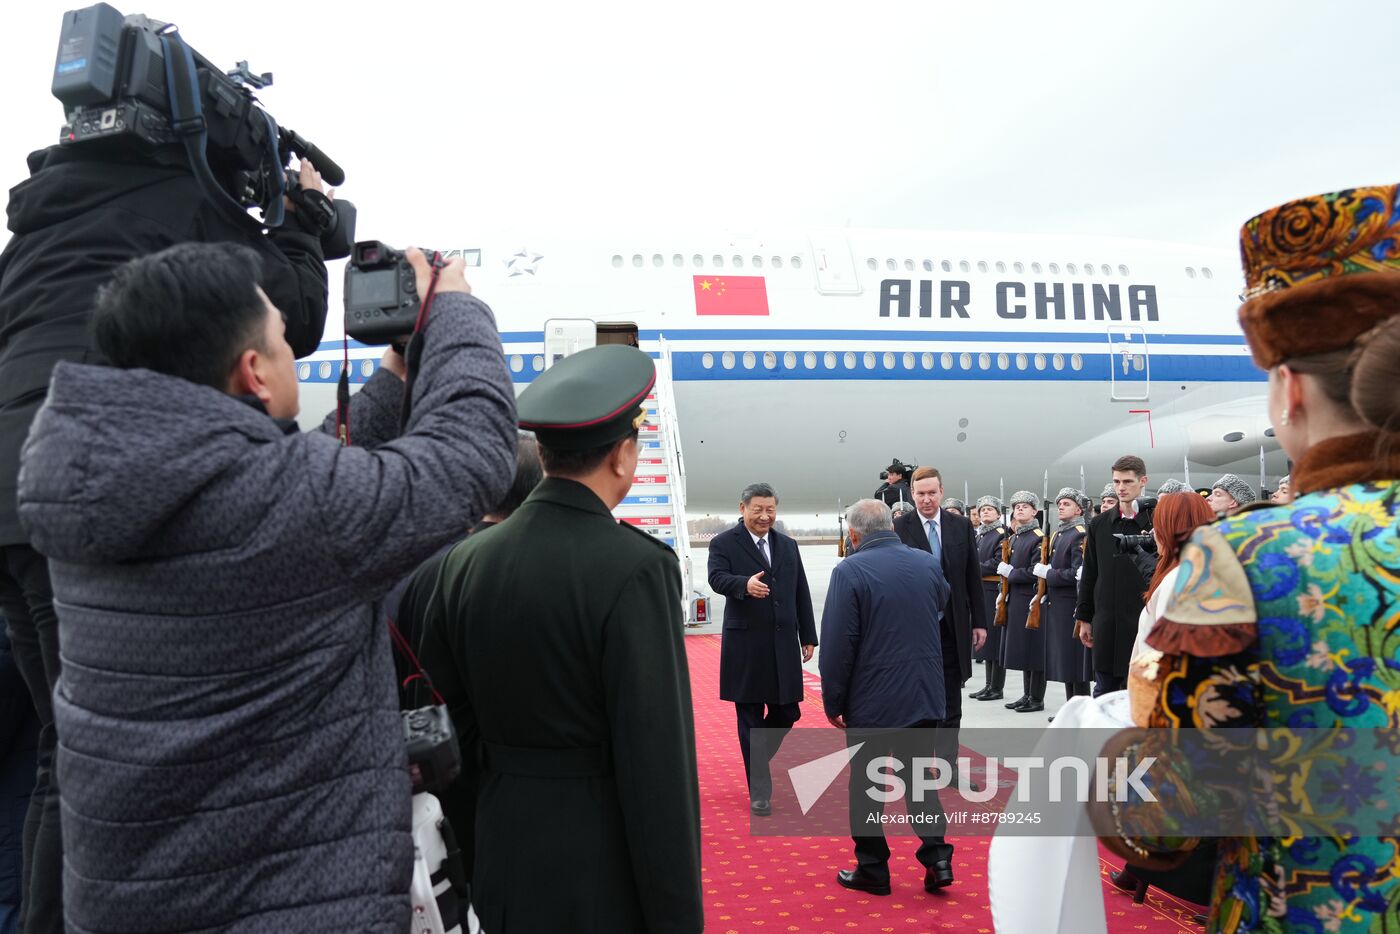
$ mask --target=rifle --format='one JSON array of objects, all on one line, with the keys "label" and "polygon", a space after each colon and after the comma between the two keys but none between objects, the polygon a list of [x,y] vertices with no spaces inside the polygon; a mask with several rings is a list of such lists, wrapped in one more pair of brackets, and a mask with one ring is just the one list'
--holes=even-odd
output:
[{"label": "rifle", "polygon": [[[998,600],[994,625],[999,626],[1005,626],[1007,622],[1007,610],[1009,595],[1009,579],[1002,576],[1000,584],[1000,594]],[[1010,563],[1013,535],[1008,535],[1003,538],[1001,545],[1002,563]]]},{"label": "rifle", "polygon": [[[1037,587],[1035,596],[1029,609],[1029,613],[1026,624],[1026,629],[1037,630],[1041,627],[1039,618],[1041,605],[1046,593],[1048,582],[1046,578],[1040,578]],[[1041,564],[1048,564],[1052,545],[1051,536],[1047,535],[1042,538],[1041,555]]]}]

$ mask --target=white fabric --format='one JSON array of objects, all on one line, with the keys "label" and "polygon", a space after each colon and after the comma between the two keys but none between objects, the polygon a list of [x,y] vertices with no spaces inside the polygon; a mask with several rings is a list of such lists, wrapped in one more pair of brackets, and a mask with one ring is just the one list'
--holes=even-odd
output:
[{"label": "white fabric", "polygon": [[1048,579],[1048,572],[1051,566],[1049,564],[1037,563],[1032,569],[1035,576],[1042,579]]},{"label": "white fabric", "polygon": [[[1086,810],[1082,811],[1076,837],[1033,837],[996,834],[991,843],[988,862],[989,899],[996,934],[1104,934],[1107,930],[1103,882],[1100,875],[1097,843]],[[1077,695],[1060,708],[1048,729],[1083,731],[1084,741],[1096,747],[1101,744],[1103,734],[1094,731],[1132,726],[1127,691],[1118,691],[1095,698]],[[1099,748],[1083,748],[1077,754],[1090,758],[1099,754]],[[1064,753],[1063,737],[1056,737],[1055,753]],[[1013,798],[1008,811],[1032,806],[1017,804]]]},{"label": "white fabric", "polygon": [[1179,564],[1167,573],[1157,588],[1151,595],[1139,617],[1137,636],[1130,657],[1130,661],[1137,658],[1145,651],[1150,650],[1144,641],[1157,621],[1163,617],[1169,598],[1175,587],[1180,566]]},{"label": "white fabric", "polygon": [[1014,569],[1013,565],[1006,562],[999,563],[997,573],[1003,577],[1008,577],[1011,572]]}]

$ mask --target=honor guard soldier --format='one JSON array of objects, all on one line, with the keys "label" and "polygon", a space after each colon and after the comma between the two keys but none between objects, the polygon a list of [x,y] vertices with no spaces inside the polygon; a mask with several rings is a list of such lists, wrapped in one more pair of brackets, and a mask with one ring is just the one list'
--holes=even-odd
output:
[{"label": "honor guard soldier", "polygon": [[1002,579],[996,571],[1001,561],[1002,543],[1008,533],[1003,523],[1003,502],[998,498],[988,494],[976,502],[976,511],[981,523],[976,529],[976,539],[982,584],[982,594],[986,609],[985,618],[988,623],[988,639],[973,657],[985,664],[986,684],[981,690],[968,696],[982,702],[1003,698],[1005,671],[1000,661],[1005,625],[995,625]]},{"label": "honor guard soldier", "polygon": [[[667,545],[614,519],[611,512],[628,493],[635,473],[644,400],[655,383],[655,368],[648,354],[625,345],[606,345],[578,352],[551,366],[518,399],[519,426],[536,433],[545,478],[507,522],[467,538],[446,557],[429,614],[423,658],[434,685],[448,704],[462,746],[464,770],[474,770],[478,794],[472,902],[486,931],[701,932],[702,927],[697,763],[677,557]],[[553,869],[539,876],[542,850]]]},{"label": "honor guard soldier", "polygon": [[1104,487],[1100,497],[1099,514],[1105,513],[1119,505],[1119,502],[1114,484],[1111,482]]},{"label": "honor guard soldier", "polygon": [[1077,695],[1089,695],[1094,675],[1090,651],[1078,638],[1075,624],[1078,578],[1082,565],[1086,526],[1084,512],[1089,502],[1088,497],[1077,489],[1066,487],[1057,494],[1056,503],[1061,524],[1051,540],[1049,563],[1038,563],[1033,570],[1036,576],[1045,580],[1048,599],[1043,611],[1046,650],[1045,679],[1063,682],[1067,700]]},{"label": "honor guard soldier", "polygon": [[969,518],[975,527],[979,522],[975,517],[967,517],[966,513],[966,505],[962,500],[954,498],[946,498],[943,502],[943,509],[944,509],[960,517],[964,517]]},{"label": "honor guard soldier", "polygon": [[1042,711],[1046,685],[1044,640],[1040,627],[1040,599],[1044,596],[1041,579],[1033,573],[1033,566],[1044,561],[1045,535],[1035,517],[1040,505],[1038,496],[1028,491],[1019,491],[1011,497],[1014,530],[1009,541],[1004,544],[998,574],[1006,581],[1002,591],[1004,616],[1006,631],[1002,648],[1002,665],[1009,670],[1020,670],[1023,674],[1023,696],[1004,706],[1018,712]]},{"label": "honor guard soldier", "polygon": [[1157,497],[1160,498],[1170,493],[1181,492],[1191,492],[1190,488],[1183,482],[1175,479],[1168,479],[1162,483],[1157,492]]}]

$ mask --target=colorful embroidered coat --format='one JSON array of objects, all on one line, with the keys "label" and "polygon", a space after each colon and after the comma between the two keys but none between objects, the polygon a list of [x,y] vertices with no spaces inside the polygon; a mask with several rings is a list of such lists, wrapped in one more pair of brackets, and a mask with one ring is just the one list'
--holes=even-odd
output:
[{"label": "colorful embroidered coat", "polygon": [[[1400,481],[1351,484],[1302,496],[1291,505],[1250,510],[1197,531],[1184,550],[1176,589],[1147,643],[1167,653],[1156,674],[1161,693],[1151,726],[1205,730],[1230,727],[1356,728],[1367,745],[1400,724]],[[1251,837],[1222,839],[1208,931],[1341,934],[1400,931],[1400,802],[1388,837]],[[1400,800],[1400,776],[1375,766],[1359,752],[1314,763],[1314,772],[1290,787],[1290,803],[1313,813],[1349,814]],[[1392,747],[1383,761],[1393,762],[1400,750]]]}]

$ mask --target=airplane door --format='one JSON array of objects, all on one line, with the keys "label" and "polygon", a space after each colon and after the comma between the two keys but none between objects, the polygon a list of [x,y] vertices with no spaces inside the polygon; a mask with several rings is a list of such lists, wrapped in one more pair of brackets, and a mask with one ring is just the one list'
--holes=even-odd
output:
[{"label": "airplane door", "polygon": [[1111,327],[1108,333],[1110,352],[1111,394],[1112,401],[1146,401],[1149,397],[1150,372],[1148,347],[1144,330],[1140,327]]},{"label": "airplane door", "polygon": [[544,351],[545,367],[547,368],[570,354],[595,346],[597,342],[597,326],[592,319],[551,319],[545,322],[544,333]]},{"label": "airplane door", "polygon": [[816,269],[819,292],[826,294],[859,294],[862,290],[848,243],[843,235],[818,235],[810,236],[809,241]]}]

